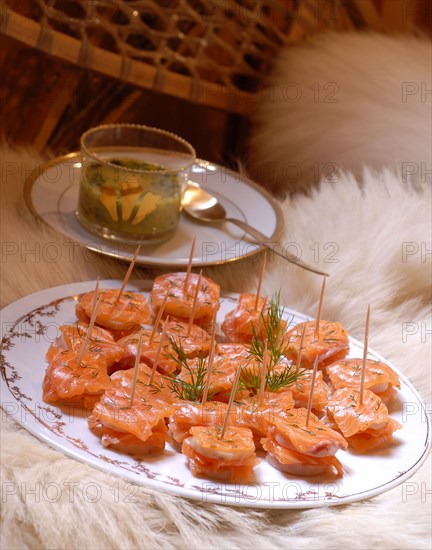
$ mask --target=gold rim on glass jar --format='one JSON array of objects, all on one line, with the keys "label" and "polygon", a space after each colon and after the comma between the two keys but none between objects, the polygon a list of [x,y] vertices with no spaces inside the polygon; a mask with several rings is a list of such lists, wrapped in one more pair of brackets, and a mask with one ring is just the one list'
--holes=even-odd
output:
[{"label": "gold rim on glass jar", "polygon": [[188,142],[176,135],[167,131],[141,125],[129,124],[101,125],[89,130],[82,135],[80,144],[81,158],[81,178],[77,217],[84,228],[95,234],[114,241],[127,242],[157,243],[168,239],[176,230],[181,209],[181,201],[189,176],[189,172],[195,160],[195,150]]}]

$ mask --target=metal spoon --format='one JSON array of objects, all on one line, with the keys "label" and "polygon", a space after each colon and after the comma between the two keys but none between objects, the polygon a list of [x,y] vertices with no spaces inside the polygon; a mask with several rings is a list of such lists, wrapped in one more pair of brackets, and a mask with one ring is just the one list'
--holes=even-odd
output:
[{"label": "metal spoon", "polygon": [[206,191],[196,182],[189,180],[182,201],[183,210],[190,216],[203,222],[214,222],[223,221],[232,223],[236,225],[252,236],[259,244],[273,251],[273,253],[298,266],[309,271],[323,276],[328,274],[308,265],[287,251],[283,254],[275,250],[273,246],[269,246],[265,241],[268,241],[268,237],[259,231],[239,219],[227,217],[225,209],[220,203],[217,198]]}]

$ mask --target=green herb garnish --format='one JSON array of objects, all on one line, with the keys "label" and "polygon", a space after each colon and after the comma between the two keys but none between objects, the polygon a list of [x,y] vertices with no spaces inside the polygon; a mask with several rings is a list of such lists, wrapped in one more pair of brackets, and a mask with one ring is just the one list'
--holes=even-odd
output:
[{"label": "green herb garnish", "polygon": [[174,338],[170,335],[169,339],[174,353],[165,352],[165,355],[175,361],[180,367],[182,371],[187,371],[190,377],[190,381],[185,381],[180,378],[170,379],[172,378],[166,378],[170,386],[171,391],[180,399],[183,400],[199,402],[204,392],[207,372],[206,359],[202,354],[199,355],[197,368],[191,367],[188,363],[188,359],[181,344],[176,342]]},{"label": "green herb garnish", "polygon": [[[267,391],[274,392],[292,384],[307,371],[304,369],[298,368],[292,364],[287,364],[283,369],[279,368],[276,370],[275,368],[288,353],[290,346],[289,340],[286,336],[286,325],[283,319],[284,308],[280,308],[280,291],[273,295],[267,312],[261,312],[260,322],[258,332],[255,326],[252,326],[252,340],[248,348],[250,360],[256,359],[262,365],[265,345],[267,341],[268,364],[265,387]],[[258,390],[260,386],[260,368],[256,365],[245,367],[242,373],[241,388],[245,388],[249,390]]]}]

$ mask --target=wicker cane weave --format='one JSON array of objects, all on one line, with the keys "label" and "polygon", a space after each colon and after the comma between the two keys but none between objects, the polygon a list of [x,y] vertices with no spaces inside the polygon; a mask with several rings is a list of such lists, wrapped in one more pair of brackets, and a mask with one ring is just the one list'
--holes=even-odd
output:
[{"label": "wicker cane weave", "polygon": [[[398,0],[263,0],[18,0],[3,0],[1,12],[1,32],[26,44],[70,62],[135,85],[228,111],[247,113],[253,104],[249,99],[257,92],[263,77],[270,69],[272,60],[281,45],[298,41],[302,37],[324,29],[348,29],[365,27],[380,31],[384,28],[386,19],[395,22]],[[405,3],[404,23],[406,27],[412,24],[417,0],[410,0],[408,7]]]}]

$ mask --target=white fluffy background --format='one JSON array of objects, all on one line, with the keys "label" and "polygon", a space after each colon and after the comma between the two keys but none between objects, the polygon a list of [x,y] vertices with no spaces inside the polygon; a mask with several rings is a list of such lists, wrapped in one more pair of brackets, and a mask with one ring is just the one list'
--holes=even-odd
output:
[{"label": "white fluffy background", "polygon": [[[84,502],[78,490],[72,505],[66,490],[58,503],[38,502],[32,496],[2,495],[2,548],[110,549],[157,548],[254,548],[387,549],[430,548],[431,496],[423,491],[431,489],[429,461],[408,481],[410,492],[418,491],[403,500],[403,485],[372,499],[346,506],[300,511],[242,509],[199,503],[141,488],[135,505],[124,501],[129,492],[120,491],[120,502],[116,502],[110,489],[117,479],[67,457],[31,436],[4,414],[1,422],[2,488],[11,482],[31,488],[37,483],[57,482],[60,486],[77,480],[81,488],[90,482],[98,482],[102,491],[102,499],[95,503]],[[430,330],[430,256],[412,255],[405,264],[402,260],[402,242],[425,243],[429,249],[431,194],[426,184],[416,193],[392,172],[366,173],[362,190],[351,176],[345,174],[339,184],[325,184],[308,198],[299,197],[281,205],[287,222],[282,242],[298,242],[305,260],[314,261],[309,246],[318,242],[321,253],[326,242],[338,244],[337,263],[321,263],[330,273],[324,306],[324,317],[339,320],[357,337],[361,338],[367,302],[372,304],[370,345],[397,365],[413,382],[430,408],[430,335],[422,339],[420,332],[402,341],[403,322],[424,323]],[[9,255],[1,259],[2,305],[37,290],[70,282],[123,276],[125,265],[95,255],[85,256],[78,251],[72,264],[65,249],[64,259],[57,263],[36,262],[34,256]],[[20,249],[53,241],[64,248],[64,238],[36,224],[23,205],[22,188],[24,173],[39,161],[29,153],[2,150],[2,240],[18,243]],[[321,279],[278,259],[268,265],[264,286],[266,294],[281,288],[283,304],[314,315]],[[245,260],[234,264],[206,270],[225,289],[235,291],[252,290],[256,283],[257,267]],[[135,278],[147,278],[151,272],[137,269]]]},{"label": "white fluffy background", "polygon": [[365,164],[374,168],[397,166],[406,173],[412,173],[416,179],[431,182],[432,155],[431,94],[432,49],[430,40],[407,36],[392,37],[368,33],[337,34],[325,33],[300,46],[283,49],[275,63],[274,72],[267,78],[271,91],[263,91],[255,109],[255,126],[250,145],[249,163],[254,175],[269,187],[282,191],[306,190],[321,179],[336,181],[340,178],[340,172],[348,169],[360,177]]}]

